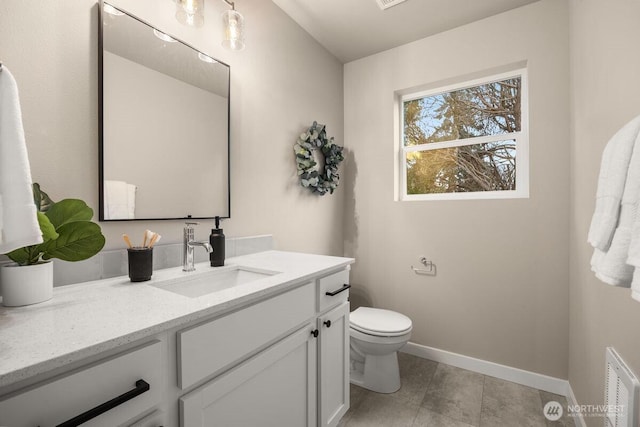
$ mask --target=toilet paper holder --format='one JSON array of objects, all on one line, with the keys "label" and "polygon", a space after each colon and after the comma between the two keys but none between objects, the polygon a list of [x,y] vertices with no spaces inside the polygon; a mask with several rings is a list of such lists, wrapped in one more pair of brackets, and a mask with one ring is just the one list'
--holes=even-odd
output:
[{"label": "toilet paper holder", "polygon": [[423,256],[419,258],[419,262],[424,266],[424,268],[411,265],[411,269],[417,274],[425,275],[429,275],[433,276],[436,275],[436,267],[433,261],[428,260]]}]

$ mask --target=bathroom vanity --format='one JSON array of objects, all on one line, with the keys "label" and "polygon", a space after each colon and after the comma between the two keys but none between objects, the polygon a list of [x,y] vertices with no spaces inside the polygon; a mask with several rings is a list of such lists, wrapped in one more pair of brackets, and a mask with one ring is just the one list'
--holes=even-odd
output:
[{"label": "bathroom vanity", "polygon": [[186,273],[177,268],[155,271],[152,281],[133,284],[123,277],[56,288],[51,302],[15,309],[0,308],[0,425],[10,427],[76,425],[63,423],[97,408],[104,411],[83,426],[186,426],[335,426],[349,407],[349,266],[354,259],[272,251],[229,259],[225,267],[213,269],[205,263],[196,265],[196,272]]}]

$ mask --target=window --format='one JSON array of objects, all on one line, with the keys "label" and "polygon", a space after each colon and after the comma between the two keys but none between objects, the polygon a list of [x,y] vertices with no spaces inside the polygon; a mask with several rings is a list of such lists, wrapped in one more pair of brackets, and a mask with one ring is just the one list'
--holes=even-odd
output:
[{"label": "window", "polygon": [[403,95],[400,100],[400,180],[402,200],[412,200],[528,197],[528,131],[526,100],[526,70],[513,72],[435,90]]}]

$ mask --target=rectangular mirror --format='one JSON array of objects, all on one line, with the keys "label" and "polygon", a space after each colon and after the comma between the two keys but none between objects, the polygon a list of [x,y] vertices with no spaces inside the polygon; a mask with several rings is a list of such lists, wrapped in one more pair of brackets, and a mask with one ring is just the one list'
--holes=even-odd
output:
[{"label": "rectangular mirror", "polygon": [[229,149],[229,66],[160,31],[137,18],[103,1],[101,5],[100,64],[100,221],[120,220],[201,219],[230,216]]}]

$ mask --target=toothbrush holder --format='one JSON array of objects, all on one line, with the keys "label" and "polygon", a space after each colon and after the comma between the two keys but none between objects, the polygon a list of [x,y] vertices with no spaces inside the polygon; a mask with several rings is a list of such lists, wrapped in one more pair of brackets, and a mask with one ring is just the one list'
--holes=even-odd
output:
[{"label": "toothbrush holder", "polygon": [[153,272],[153,248],[145,247],[135,247],[127,249],[128,253],[128,263],[129,277],[132,282],[141,282],[150,280]]}]

